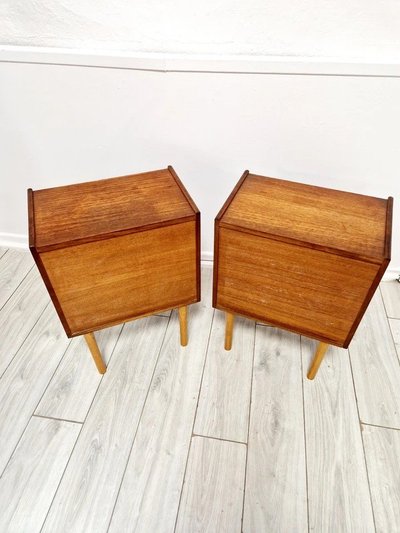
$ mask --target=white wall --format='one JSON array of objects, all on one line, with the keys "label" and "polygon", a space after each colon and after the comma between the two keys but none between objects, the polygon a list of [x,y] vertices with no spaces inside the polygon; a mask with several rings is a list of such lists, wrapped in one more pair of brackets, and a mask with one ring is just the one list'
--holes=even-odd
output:
[{"label": "white wall", "polygon": [[399,162],[400,78],[310,75],[248,74],[192,72],[161,72],[76,66],[0,62],[0,237],[24,240],[27,232],[26,207],[26,187],[39,188],[136,172],[173,165],[201,209],[203,229],[202,249],[206,257],[212,253],[212,228],[215,215],[244,169],[267,175],[287,178],[324,186],[384,197],[395,195],[395,216],[392,267],[400,267],[399,214],[396,202],[400,197]]},{"label": "white wall", "polygon": [[188,54],[228,54],[308,56],[355,58],[371,61],[398,61],[400,57],[400,2],[396,0],[326,0],[322,2],[317,0],[191,0],[30,0],[1,0],[0,5],[1,34],[0,44],[44,46],[110,51],[151,52],[172,52]]}]

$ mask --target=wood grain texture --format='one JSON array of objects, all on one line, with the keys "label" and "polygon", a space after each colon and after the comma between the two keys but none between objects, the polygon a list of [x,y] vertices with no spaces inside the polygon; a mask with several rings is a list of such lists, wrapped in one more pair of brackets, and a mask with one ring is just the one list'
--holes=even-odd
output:
[{"label": "wood grain texture", "polygon": [[386,533],[390,531],[398,531],[400,526],[400,472],[399,468],[400,446],[400,431],[370,426],[363,426],[362,429],[370,486],[377,533]]},{"label": "wood grain texture", "polygon": [[[181,348],[177,341],[179,337],[179,327],[177,313],[173,313],[153,379],[134,443],[110,526],[109,531],[115,533],[134,531],[146,533],[156,531],[173,531],[177,514],[191,437],[203,366],[206,354],[213,312],[206,300],[192,307],[188,326],[191,341],[186,348]],[[204,293],[210,295],[211,291],[211,270],[207,269],[203,274]]]},{"label": "wood grain texture", "polygon": [[400,319],[400,282],[394,281],[385,281],[380,284],[380,288],[382,295],[386,311],[388,317],[398,319]]},{"label": "wood grain texture", "polygon": [[3,471],[30,418],[64,353],[69,343],[51,305],[49,305],[41,316],[24,343],[0,380],[0,473]]},{"label": "wood grain texture", "polygon": [[[348,341],[349,333],[378,270],[379,266],[332,254],[288,244],[225,228],[220,228],[219,243],[217,308],[248,316],[316,338],[321,341],[342,346]],[[357,283],[354,282],[354,271],[357,271]]]},{"label": "wood grain texture", "polygon": [[99,243],[94,242],[43,253],[40,256],[67,321],[70,335],[81,334],[167,309],[195,302],[197,298],[197,281],[195,221],[183,223],[106,240]]},{"label": "wood grain texture", "polygon": [[194,429],[195,434],[247,443],[248,420],[255,334],[255,322],[238,317],[235,322],[234,336],[234,343],[231,351],[223,350],[225,323],[223,313],[217,311],[214,318],[210,339]]},{"label": "wood grain texture", "polygon": [[33,263],[31,255],[27,252],[19,250],[9,249],[0,259],[0,309],[2,308],[32,267]]},{"label": "wood grain texture", "polygon": [[[374,525],[359,421],[348,355],[346,351],[331,346],[315,381],[310,381],[303,377],[307,464],[309,516],[309,531],[374,531]],[[316,343],[302,337],[303,368],[308,368],[316,348]]]},{"label": "wood grain texture", "polygon": [[125,325],[107,372],[103,378],[94,402],[90,410],[44,525],[43,532],[68,531],[92,531],[98,533],[106,531],[110,519],[143,406],[164,335],[168,319],[160,317],[150,317],[143,320]]},{"label": "wood grain texture", "polygon": [[243,532],[274,531],[307,531],[307,500],[301,366],[300,338],[296,335],[274,328],[256,326],[255,354],[247,464],[246,487],[243,526]]},{"label": "wood grain texture", "polygon": [[382,260],[385,256],[386,219],[388,200],[288,181],[249,174],[228,207],[222,219],[224,223],[280,237],[292,239],[302,242],[305,246],[312,245],[350,253],[359,258],[368,257],[372,259]]},{"label": "wood grain texture", "polygon": [[233,533],[241,531],[241,523],[245,473],[246,451],[246,445],[194,436],[192,440],[179,514],[175,531],[183,533],[195,532],[202,533],[226,532]]},{"label": "wood grain texture", "polygon": [[399,362],[380,293],[378,291],[374,297],[349,348],[352,366],[361,422],[391,427],[400,428],[400,369]]},{"label": "wood grain texture", "polygon": [[49,297],[42,281],[40,278],[36,269],[32,269],[22,281],[11,297],[0,311],[0,330],[1,334],[0,351],[0,377],[10,363],[49,302]]},{"label": "wood grain texture", "polygon": [[[80,337],[72,341],[45,392],[34,414],[80,422],[84,422],[101,380],[101,376],[94,365],[84,338]],[[122,326],[117,326],[102,330],[96,334],[96,338],[107,366],[120,334]]]},{"label": "wood grain texture", "polygon": [[59,245],[64,246],[69,243],[86,242],[99,239],[99,237],[150,226],[155,227],[173,220],[193,216],[194,212],[190,204],[168,168],[145,173],[33,191],[33,214],[35,230],[35,245],[39,250]]},{"label": "wood grain texture", "polygon": [[0,530],[4,532],[27,532],[32,533],[40,531],[75,442],[81,428],[79,424],[33,417],[29,423],[0,480]]}]

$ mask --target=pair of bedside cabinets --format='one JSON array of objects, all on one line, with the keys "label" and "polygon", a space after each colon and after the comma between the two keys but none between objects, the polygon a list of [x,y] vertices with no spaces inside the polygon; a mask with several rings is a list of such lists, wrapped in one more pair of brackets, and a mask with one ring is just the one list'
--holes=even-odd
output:
[{"label": "pair of bedside cabinets", "polygon": [[[235,315],[240,315],[317,339],[319,343],[307,377],[313,379],[329,344],[347,348],[390,260],[392,211],[393,198],[382,199],[250,174],[246,170],[215,219],[213,306],[226,313],[225,350],[231,349]],[[28,192],[29,242],[31,251],[68,337],[84,335],[99,372],[104,373],[106,369],[93,331],[166,310],[178,308],[181,346],[187,345],[187,306],[200,300],[200,212],[171,166],[166,169],[139,174]]]}]

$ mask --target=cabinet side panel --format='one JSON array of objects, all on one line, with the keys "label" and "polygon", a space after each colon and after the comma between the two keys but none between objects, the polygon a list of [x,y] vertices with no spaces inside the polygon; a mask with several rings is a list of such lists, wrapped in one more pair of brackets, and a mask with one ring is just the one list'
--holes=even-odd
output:
[{"label": "cabinet side panel", "polygon": [[197,292],[196,265],[196,232],[195,221],[183,223],[109,239],[41,253],[41,259],[62,307],[73,335],[97,329],[163,310],[180,306],[196,301]]},{"label": "cabinet side panel", "polygon": [[221,227],[219,231],[219,251],[218,274],[217,307],[248,316],[337,345],[343,346],[356,319],[362,305],[379,269],[377,265],[277,241]]}]

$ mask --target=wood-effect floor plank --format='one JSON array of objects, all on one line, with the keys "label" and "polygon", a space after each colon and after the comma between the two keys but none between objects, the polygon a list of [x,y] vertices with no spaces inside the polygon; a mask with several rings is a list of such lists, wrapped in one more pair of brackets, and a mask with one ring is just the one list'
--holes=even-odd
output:
[{"label": "wood-effect floor plank", "polygon": [[[35,413],[44,416],[80,422],[84,421],[102,378],[96,367],[84,338],[79,337],[73,339],[38,406]],[[105,329],[95,333],[96,338],[104,360],[108,364],[123,326],[119,325],[114,327]]]},{"label": "wood-effect floor plank", "polygon": [[388,319],[390,328],[393,338],[398,356],[398,357],[400,361],[400,319]]},{"label": "wood-effect floor plank", "polygon": [[0,259],[8,250],[8,248],[4,247],[0,247]]},{"label": "wood-effect floor plank", "polygon": [[362,431],[368,470],[376,527],[377,532],[385,533],[393,531],[400,531],[400,471],[399,467],[400,453],[400,431],[384,428],[369,426],[363,426]]},{"label": "wood-effect floor plank", "polygon": [[396,428],[400,428],[400,365],[380,293],[377,290],[366,313],[349,347],[360,417],[361,422],[371,424]]},{"label": "wood-effect floor plank", "polygon": [[304,398],[306,437],[307,467],[309,510],[309,531],[339,532],[367,532],[374,531],[374,524],[358,414],[347,350],[330,346],[314,381],[308,380],[305,375],[316,349],[316,342],[302,337]]},{"label": "wood-effect floor plank", "polygon": [[33,267],[34,263],[31,254],[27,251],[21,250],[9,249],[0,259],[0,309],[4,305],[29,271]]},{"label": "wood-effect floor plank", "polygon": [[107,530],[138,423],[168,322],[167,318],[153,316],[125,324],[107,371],[103,378],[77,442],[44,525],[43,531],[51,533],[70,531],[95,532],[100,533]]},{"label": "wood-effect floor plank", "polygon": [[35,324],[49,302],[49,297],[46,289],[36,269],[32,269],[24,279],[0,311],[0,330],[1,334],[0,353],[0,377],[10,363],[32,328]]},{"label": "wood-effect floor plank", "polygon": [[0,380],[0,473],[3,471],[8,461],[54,372],[70,342],[66,335],[52,306],[48,305],[10,365],[5,372]]},{"label": "wood-effect floor plank", "polygon": [[27,532],[32,533],[40,531],[61,477],[81,428],[79,424],[33,417],[30,421],[0,480],[0,530],[4,532],[15,533]]},{"label": "wood-effect floor plank", "polygon": [[185,480],[177,522],[176,532],[183,533],[240,533],[241,525],[246,456],[246,446],[242,444],[195,436],[192,440]]},{"label": "wood-effect floor plank", "polygon": [[300,340],[299,336],[272,327],[256,326],[256,336],[247,465],[246,486],[243,525],[243,532],[273,531],[280,532],[294,531],[298,532],[307,531],[307,504],[302,382]]},{"label": "wood-effect floor plank", "polygon": [[[177,313],[173,313],[136,436],[110,526],[110,532],[116,533],[133,531],[152,532],[170,532],[174,530],[191,438],[195,412],[213,316],[213,311],[206,300],[190,307],[188,324],[189,332],[189,344],[184,348],[180,347],[178,342],[179,328]],[[211,269],[203,270],[202,286],[206,299],[211,293]]]},{"label": "wood-effect floor plank", "polygon": [[380,287],[383,298],[386,311],[388,317],[393,318],[400,319],[400,282],[393,280],[391,281],[387,281],[381,282]]},{"label": "wood-effect floor plank", "polygon": [[196,417],[194,432],[196,434],[246,443],[248,432],[249,411],[255,332],[255,325],[254,321],[239,317],[235,317],[232,349],[228,351],[224,350],[225,320],[225,314],[216,310],[213,323]]}]

